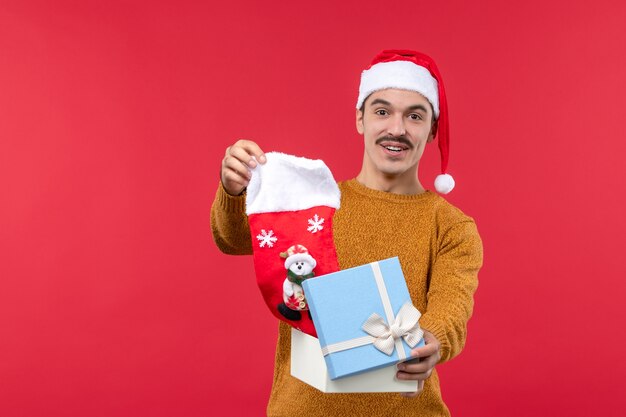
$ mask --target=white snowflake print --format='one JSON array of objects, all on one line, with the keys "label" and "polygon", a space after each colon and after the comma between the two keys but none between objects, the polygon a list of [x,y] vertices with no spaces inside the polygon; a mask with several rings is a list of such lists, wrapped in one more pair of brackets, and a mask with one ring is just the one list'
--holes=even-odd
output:
[{"label": "white snowflake print", "polygon": [[317,214],[315,214],[312,219],[308,219],[308,222],[309,226],[307,230],[312,233],[316,233],[324,228],[323,224],[325,220],[324,218],[320,218]]},{"label": "white snowflake print", "polygon": [[261,229],[261,233],[256,236],[256,237],[259,241],[259,247],[263,248],[263,247],[267,246],[267,247],[271,248],[278,239],[273,235],[273,231],[271,230],[270,229],[267,233],[265,229]]}]

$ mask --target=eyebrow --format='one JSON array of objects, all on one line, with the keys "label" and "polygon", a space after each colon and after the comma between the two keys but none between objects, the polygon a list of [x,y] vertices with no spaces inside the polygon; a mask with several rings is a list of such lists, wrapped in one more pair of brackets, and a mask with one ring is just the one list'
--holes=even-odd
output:
[{"label": "eyebrow", "polygon": [[427,108],[424,106],[420,104],[416,105],[414,105],[409,107],[408,110],[421,110],[426,113],[428,113]]},{"label": "eyebrow", "polygon": [[385,100],[378,98],[371,102],[371,104],[372,106],[376,104],[382,104],[387,106],[391,106],[391,103]]}]

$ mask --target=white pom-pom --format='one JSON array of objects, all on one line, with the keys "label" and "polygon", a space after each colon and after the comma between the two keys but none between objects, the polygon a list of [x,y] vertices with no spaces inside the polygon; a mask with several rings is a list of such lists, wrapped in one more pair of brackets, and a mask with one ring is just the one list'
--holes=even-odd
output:
[{"label": "white pom-pom", "polygon": [[455,187],[455,182],[452,176],[448,174],[441,174],[436,177],[434,184],[436,191],[442,194],[446,194],[450,192]]}]

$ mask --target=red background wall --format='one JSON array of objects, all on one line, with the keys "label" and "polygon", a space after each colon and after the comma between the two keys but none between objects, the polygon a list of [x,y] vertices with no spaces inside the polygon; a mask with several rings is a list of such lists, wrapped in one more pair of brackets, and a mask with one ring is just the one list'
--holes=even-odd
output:
[{"label": "red background wall", "polygon": [[[224,149],[238,138],[256,139],[264,148],[325,160],[339,180],[357,174],[363,150],[353,120],[359,73],[382,48],[416,48],[435,56],[446,81],[451,112],[451,170],[459,186],[448,198],[476,219],[485,244],[485,262],[466,349],[460,357],[441,367],[444,397],[454,414],[465,416],[619,416],[624,410],[626,269],[623,254],[625,193],[623,160],[626,149],[625,110],[626,7],[622,1],[526,1],[514,6],[500,1],[383,2],[345,1],[294,2],[34,1],[3,0],[0,4],[0,406],[1,416],[262,416],[271,384],[276,323],[266,310],[255,284],[251,258],[220,255],[209,235],[209,213]],[[431,147],[422,168],[423,183],[430,184],[437,171],[437,151]],[[235,322],[246,328],[229,335]]]}]

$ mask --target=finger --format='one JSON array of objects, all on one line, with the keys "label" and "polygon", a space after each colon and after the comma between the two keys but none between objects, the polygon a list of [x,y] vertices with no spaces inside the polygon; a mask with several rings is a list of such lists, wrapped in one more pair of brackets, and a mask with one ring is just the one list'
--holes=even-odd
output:
[{"label": "finger", "polygon": [[427,379],[431,376],[432,372],[432,367],[431,369],[424,372],[416,373],[411,373],[399,371],[396,374],[396,378],[400,380],[413,380],[422,381]]},{"label": "finger", "polygon": [[225,174],[230,171],[231,172],[238,175],[242,179],[246,181],[250,179],[251,175],[250,168],[244,163],[238,159],[231,157],[224,157],[223,164],[222,173]]},{"label": "finger", "polygon": [[259,163],[263,164],[267,161],[264,153],[258,145],[254,142],[246,140],[238,140],[231,148],[231,154],[236,153],[236,155],[241,157],[242,162],[246,163],[252,168],[256,167],[256,163],[252,157],[254,157]]},{"label": "finger", "polygon": [[399,365],[411,366],[419,364],[422,365],[426,364],[430,366],[434,366],[438,361],[440,356],[438,350],[433,351],[427,350],[429,351],[423,351],[421,350],[416,352],[415,350],[411,352],[411,356],[415,358],[414,359],[400,363],[398,366],[400,368],[402,367]]},{"label": "finger", "polygon": [[431,357],[417,363],[402,363],[397,365],[398,371],[412,374],[425,373],[431,371],[436,364],[436,360],[432,357]]},{"label": "finger", "polygon": [[439,340],[430,332],[425,330],[424,332],[424,336],[423,337],[426,345],[434,345],[439,349],[441,346]]},{"label": "finger", "polygon": [[229,157],[223,161],[223,164],[221,174],[221,178],[222,184],[227,193],[234,195],[238,195],[248,186],[251,175],[249,169],[238,160]]},{"label": "finger", "polygon": [[409,379],[425,379],[429,377],[437,363],[435,359],[431,357],[430,360],[423,360],[419,362],[408,363],[408,362],[401,363],[397,365],[398,375],[405,374],[414,375],[419,377]]},{"label": "finger", "polygon": [[432,333],[428,331],[424,331],[424,340],[427,345],[430,344],[436,344],[438,347],[440,344],[438,340]]},{"label": "finger", "polygon": [[243,178],[238,174],[232,171],[228,171],[223,174],[222,182],[224,186],[229,192],[234,191],[238,188],[242,189],[247,187],[249,183],[249,179]]},{"label": "finger", "polygon": [[255,168],[257,163],[254,156],[245,148],[237,145],[233,145],[232,147],[228,148],[227,152],[225,156],[224,160],[234,159],[240,162],[250,169]]},{"label": "finger", "polygon": [[427,342],[427,344],[421,347],[416,348],[411,351],[411,356],[413,357],[420,358],[424,358],[429,356],[434,355],[439,352],[439,345],[438,343],[434,343],[428,344]]},{"label": "finger", "polygon": [[245,190],[248,185],[249,181],[242,181],[239,177],[232,173],[228,173],[222,180],[222,185],[225,191],[229,194],[235,196],[239,195]]}]

